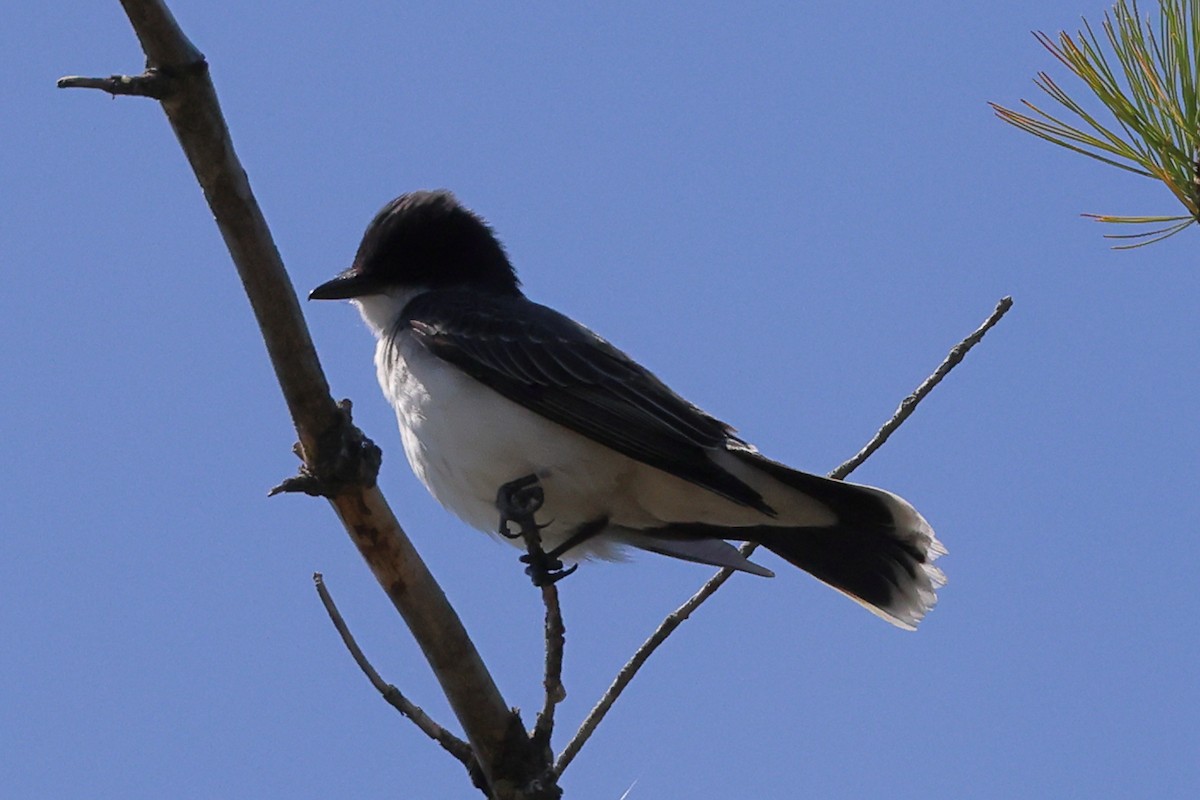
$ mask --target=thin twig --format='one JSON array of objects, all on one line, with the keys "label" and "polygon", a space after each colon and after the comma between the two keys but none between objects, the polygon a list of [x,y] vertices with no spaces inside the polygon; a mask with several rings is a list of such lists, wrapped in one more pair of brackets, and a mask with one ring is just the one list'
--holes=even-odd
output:
[{"label": "thin twig", "polygon": [[894,431],[912,414],[916,407],[932,390],[965,356],[1008,311],[1013,304],[1012,297],[1006,296],[999,301],[992,314],[973,332],[952,349],[942,363],[916,390],[902,401],[893,415],[858,453],[831,472],[828,477],[843,479],[853,471],[885,443]]},{"label": "thin twig", "polygon": [[565,628],[561,612],[556,584],[552,583],[542,587],[542,596],[546,611],[545,618],[545,638],[544,701],[543,706],[537,717],[531,736],[534,747],[548,747],[553,730],[556,706],[566,698],[566,692],[562,680],[563,655],[565,646]]},{"label": "thin twig", "polygon": [[99,89],[113,96],[142,96],[162,100],[166,95],[168,90],[163,81],[161,73],[154,71],[148,71],[140,75],[113,75],[106,78],[78,76],[65,76],[57,81],[57,88],[80,88]]},{"label": "thin twig", "polygon": [[[574,737],[563,749],[555,763],[554,770],[559,777],[575,757],[626,687],[655,650],[703,603],[729,579],[735,570],[724,568],[715,574],[690,598],[667,616],[621,669],[614,680],[580,726]],[[952,349],[939,367],[910,395],[902,402],[892,417],[856,455],[829,473],[829,478],[844,479],[873,454],[912,413],[916,407],[1006,313],[1012,305],[1012,297],[1004,297],[982,325]],[[749,555],[755,548],[754,544],[746,543],[739,550],[744,555]]]},{"label": "thin twig", "polygon": [[[532,475],[506,484],[498,490],[497,506],[501,513],[499,532],[509,539],[519,535],[525,544],[526,554],[521,560],[528,564],[527,573],[540,588],[545,609],[544,636],[545,663],[544,672],[544,701],[530,736],[531,745],[544,756],[547,774],[552,775],[553,758],[550,748],[556,706],[565,698],[565,689],[561,680],[565,639],[565,631],[556,584],[558,580],[575,571],[577,565],[566,570],[556,557],[549,557],[544,550],[541,535],[541,527],[534,516],[544,501],[544,492],[536,476]],[[509,533],[509,522],[518,523],[520,534]]]},{"label": "thin twig", "polygon": [[394,685],[384,681],[359,647],[338,609],[325,583],[321,573],[314,573],[313,578],[319,596],[336,630],[356,663],[374,687],[390,705],[410,720],[425,734],[440,745],[474,774],[480,769],[469,744],[455,736],[431,718],[419,707],[414,704]]},{"label": "thin twig", "polygon": [[726,581],[734,570],[723,568],[705,583],[703,587],[686,602],[666,617],[654,632],[637,650],[632,657],[620,670],[614,680],[580,726],[575,735],[558,756],[554,766],[555,772],[559,777],[575,757],[620,695],[649,657],[690,614]]}]

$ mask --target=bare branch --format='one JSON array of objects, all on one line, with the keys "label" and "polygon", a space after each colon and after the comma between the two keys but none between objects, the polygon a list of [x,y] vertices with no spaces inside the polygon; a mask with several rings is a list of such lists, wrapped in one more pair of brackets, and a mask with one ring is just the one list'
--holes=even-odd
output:
[{"label": "bare branch", "polygon": [[[553,767],[559,777],[575,757],[626,687],[652,654],[695,610],[718,590],[735,571],[725,567],[717,572],[690,598],[667,616],[621,669],[614,680],[585,719],[571,741],[564,747]],[[916,407],[1006,313],[1012,305],[1012,297],[1004,297],[982,325],[953,348],[939,367],[910,395],[902,402],[893,416],[855,456],[829,473],[829,478],[844,479],[873,454],[912,413]],[[744,555],[749,556],[757,546],[747,542],[738,549]]]},{"label": "bare branch", "polygon": [[551,736],[553,731],[556,706],[566,698],[566,692],[562,680],[563,655],[565,646],[565,628],[561,612],[556,584],[552,583],[542,587],[542,596],[546,611],[545,618],[545,637],[544,700],[543,706],[537,717],[531,736],[534,747],[549,748]]},{"label": "bare branch", "polygon": [[973,332],[952,349],[940,365],[916,390],[902,401],[892,416],[860,451],[829,474],[831,478],[844,479],[885,443],[891,435],[913,412],[917,406],[933,389],[966,355],[1007,312],[1014,303],[1009,295],[999,301],[992,314]]},{"label": "bare branch", "polygon": [[[527,552],[520,560],[527,564],[526,572],[541,590],[545,610],[545,641],[544,702],[530,737],[533,747],[545,755],[547,772],[551,772],[553,757],[550,748],[556,706],[566,697],[561,678],[565,640],[565,630],[556,585],[558,581],[576,571],[578,564],[566,569],[556,554],[549,554],[544,550],[540,532],[542,528],[536,521],[536,513],[544,504],[544,491],[536,474],[531,474],[503,484],[497,491],[496,506],[500,514],[498,531],[501,536],[511,539],[522,538]],[[512,533],[510,523],[518,524],[519,532]]]},{"label": "bare branch", "polygon": [[344,644],[359,667],[374,687],[390,705],[414,723],[423,733],[436,742],[474,774],[480,769],[470,746],[430,718],[422,709],[414,704],[394,685],[384,681],[359,647],[338,609],[325,583],[321,573],[314,573],[313,579],[321,601]]},{"label": "bare branch", "polygon": [[99,89],[107,92],[111,95],[142,96],[160,100],[167,96],[169,89],[164,83],[163,74],[157,71],[148,71],[139,76],[120,75],[113,75],[106,78],[92,78],[80,76],[66,76],[57,81],[57,88],[86,88]]},{"label": "bare branch", "polygon": [[[306,471],[319,477],[345,454],[349,421],[331,396],[292,285],[235,151],[202,54],[187,40],[162,0],[121,0],[147,58],[147,74],[170,77],[153,87],[201,186],[235,264],[261,330],[274,369],[296,427]],[[533,752],[521,721],[504,700],[452,607],[412,546],[367,471],[357,484],[338,484],[328,497],[363,557],[418,641],[466,734],[496,797],[513,797],[546,767]],[[127,80],[66,78],[60,86],[111,89]],[[337,474],[359,474],[352,469]]]},{"label": "bare branch", "polygon": [[670,613],[653,633],[637,650],[632,657],[620,670],[614,680],[580,726],[575,735],[558,756],[554,766],[555,775],[560,776],[592,734],[620,695],[650,656],[682,622],[729,578],[734,571],[725,567],[714,575],[696,594],[674,611]]}]

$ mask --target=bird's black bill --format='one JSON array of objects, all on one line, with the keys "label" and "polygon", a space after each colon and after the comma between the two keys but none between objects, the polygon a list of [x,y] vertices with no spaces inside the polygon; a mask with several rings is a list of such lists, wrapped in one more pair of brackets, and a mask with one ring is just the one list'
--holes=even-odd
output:
[{"label": "bird's black bill", "polygon": [[363,274],[354,266],[340,273],[334,278],[318,286],[309,293],[308,300],[326,300],[349,299],[379,293],[383,288],[377,278]]}]

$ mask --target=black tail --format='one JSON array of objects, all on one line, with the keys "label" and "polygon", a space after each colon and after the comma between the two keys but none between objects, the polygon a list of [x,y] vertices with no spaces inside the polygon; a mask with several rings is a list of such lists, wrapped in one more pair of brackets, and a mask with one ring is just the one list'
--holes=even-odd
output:
[{"label": "black tail", "polygon": [[913,628],[936,603],[936,589],[946,582],[943,573],[931,562],[946,552],[923,517],[904,499],[882,490],[799,472],[755,453],[737,453],[740,457],[771,475],[775,479],[824,503],[837,516],[837,523],[823,527],[756,526],[748,529],[724,529],[724,537],[755,541],[900,627]]},{"label": "black tail", "polygon": [[[932,562],[946,552],[923,517],[905,500],[884,490],[807,474],[770,460],[753,451],[732,450],[728,451],[787,487],[817,501],[831,513],[805,519],[775,516],[769,524],[742,526],[701,522],[677,522],[650,529],[622,529],[611,531],[629,545],[683,559],[770,576],[772,572],[747,560],[723,539],[758,543],[897,626],[912,630],[936,603],[936,590],[946,582],[943,574]],[[830,522],[819,525],[811,524],[818,519]]]},{"label": "black tail", "polygon": [[775,528],[761,527],[745,532],[748,540],[755,541],[893,623],[906,628],[913,628],[936,603],[936,587],[945,582],[939,570],[929,564],[936,555],[918,550],[909,542],[897,537],[895,531],[867,530],[841,525],[824,528]]}]

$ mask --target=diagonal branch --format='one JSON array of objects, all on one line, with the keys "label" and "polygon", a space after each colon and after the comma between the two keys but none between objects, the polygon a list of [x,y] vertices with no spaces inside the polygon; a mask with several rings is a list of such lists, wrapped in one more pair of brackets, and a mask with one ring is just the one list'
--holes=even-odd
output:
[{"label": "diagonal branch", "polygon": [[[702,604],[718,590],[734,573],[733,569],[725,568],[717,572],[690,598],[667,616],[620,670],[614,680],[585,719],[573,738],[563,749],[554,765],[554,772],[560,776],[575,757],[627,686],[656,649]],[[912,414],[916,407],[1006,313],[1012,305],[1012,297],[1004,297],[983,324],[954,347],[934,372],[911,394],[903,401],[892,416],[856,455],[829,473],[829,478],[844,479],[885,443],[892,433]],[[740,548],[741,553],[748,556],[755,548],[755,544],[747,543]]]},{"label": "diagonal branch", "polygon": [[[60,86],[110,89],[115,85],[141,86],[144,94],[158,98],[204,193],[247,293],[297,432],[306,470],[319,482],[323,472],[346,457],[365,456],[369,448],[331,396],[293,288],[233,146],[202,54],[189,42],[162,0],[121,0],[147,58],[147,73],[134,78],[96,79],[70,78]],[[339,468],[338,475],[362,475],[358,481],[338,482],[324,492],[377,579],[410,628],[441,685],[496,796],[511,797],[546,770],[545,759],[534,753],[520,719],[506,704],[453,608],[412,546],[374,482],[373,472]],[[558,796],[554,786],[542,796]]]},{"label": "diagonal branch", "polygon": [[335,603],[321,573],[314,573],[313,578],[319,597],[340,637],[356,663],[374,687],[386,701],[468,769],[473,781],[479,788],[487,788],[470,745],[455,736],[428,716],[425,711],[410,701],[395,685],[385,682],[366,657],[357,643]]},{"label": "diagonal branch", "polygon": [[1013,302],[1009,295],[1000,300],[991,315],[974,331],[953,348],[934,372],[900,403],[893,415],[858,453],[828,474],[830,478],[844,479],[884,444],[899,427],[913,412],[917,406],[964,358],[973,347],[980,342],[986,333],[999,322],[1012,306]]}]

